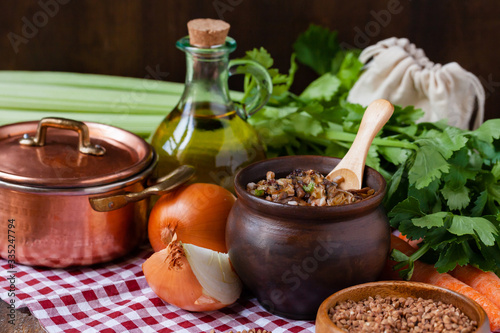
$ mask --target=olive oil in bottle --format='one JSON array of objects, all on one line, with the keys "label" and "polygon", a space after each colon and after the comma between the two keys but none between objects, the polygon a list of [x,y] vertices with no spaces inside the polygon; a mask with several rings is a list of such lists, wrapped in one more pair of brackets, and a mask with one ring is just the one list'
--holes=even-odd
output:
[{"label": "olive oil in bottle", "polygon": [[[185,90],[177,106],[160,124],[151,138],[151,143],[159,157],[158,164],[155,172],[156,178],[165,175],[180,165],[192,165],[196,170],[194,181],[218,184],[234,192],[234,176],[242,168],[254,162],[265,158],[265,150],[254,129],[243,119],[257,110],[267,102],[272,88],[271,80],[266,70],[256,63],[248,61],[229,62],[229,55],[236,47],[235,40],[224,35],[220,44],[206,46],[205,40],[200,42],[205,46],[197,46],[198,42],[188,36],[177,41],[176,46],[186,53],[186,73]],[[252,74],[257,83],[256,93],[247,109],[238,106],[229,99],[228,77],[233,74],[244,74],[248,72]],[[213,30],[213,23],[209,22]]]},{"label": "olive oil in bottle", "polygon": [[156,170],[157,177],[164,175],[181,165],[185,164],[194,166],[196,170],[194,182],[216,183],[232,191],[234,176],[237,171],[251,163],[265,158],[265,153],[256,133],[253,128],[238,116],[235,111],[227,110],[224,106],[207,103],[192,105],[190,110],[185,110],[174,109],[160,125],[152,138],[153,146],[158,154],[160,162]]}]

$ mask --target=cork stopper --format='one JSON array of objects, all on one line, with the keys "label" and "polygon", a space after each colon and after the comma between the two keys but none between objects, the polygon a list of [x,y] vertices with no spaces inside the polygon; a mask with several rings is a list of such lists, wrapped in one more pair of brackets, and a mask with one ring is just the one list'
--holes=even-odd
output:
[{"label": "cork stopper", "polygon": [[212,46],[220,45],[224,44],[229,30],[230,26],[229,24],[221,20],[207,19],[195,19],[188,22],[187,25],[190,38],[190,44],[197,47],[208,48]]}]

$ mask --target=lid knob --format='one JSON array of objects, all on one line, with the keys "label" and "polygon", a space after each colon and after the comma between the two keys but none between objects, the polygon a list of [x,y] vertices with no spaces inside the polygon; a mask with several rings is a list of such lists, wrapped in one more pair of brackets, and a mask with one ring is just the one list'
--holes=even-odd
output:
[{"label": "lid knob", "polygon": [[229,30],[230,26],[226,21],[205,18],[203,19],[195,19],[188,22],[187,25],[190,38],[190,44],[194,46],[205,48],[209,48],[213,46],[220,45],[224,44]]}]

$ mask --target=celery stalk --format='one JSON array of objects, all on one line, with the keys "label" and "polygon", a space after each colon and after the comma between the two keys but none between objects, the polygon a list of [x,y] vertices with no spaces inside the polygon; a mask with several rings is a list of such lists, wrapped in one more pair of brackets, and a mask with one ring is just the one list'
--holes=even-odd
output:
[{"label": "celery stalk", "polygon": [[87,113],[57,112],[48,112],[37,110],[10,110],[1,108],[0,111],[0,125],[4,125],[17,122],[32,121],[37,121],[44,117],[59,117],[72,119],[81,121],[96,122],[110,125],[121,128],[145,137],[149,136],[151,132],[155,130],[158,125],[168,113],[160,115],[123,114]]},{"label": "celery stalk", "polygon": [[[119,100],[111,102],[99,102],[80,100],[62,100],[39,98],[21,96],[15,97],[0,95],[0,107],[11,109],[32,109],[50,111],[81,112],[104,113],[134,113],[164,115],[175,106],[179,97],[167,98],[156,105],[144,104],[139,101],[129,100],[131,101]],[[145,99],[149,98],[146,95]]]},{"label": "celery stalk", "polygon": [[64,72],[12,71],[0,71],[0,82],[31,84],[41,84],[45,86],[51,85],[69,87],[79,87],[96,88],[110,90],[143,91],[161,93],[182,94],[184,88],[184,84],[180,83],[150,79],[145,79],[105,75],[95,74],[88,74]]},{"label": "celery stalk", "polygon": [[[61,117],[84,121],[98,122],[120,127],[145,137],[149,135],[169,112],[176,106],[184,89],[184,84],[164,81],[103,75],[59,72],[0,71],[0,125],[17,122],[39,120],[45,117]],[[236,100],[241,100],[243,93],[231,91],[231,97]]]}]

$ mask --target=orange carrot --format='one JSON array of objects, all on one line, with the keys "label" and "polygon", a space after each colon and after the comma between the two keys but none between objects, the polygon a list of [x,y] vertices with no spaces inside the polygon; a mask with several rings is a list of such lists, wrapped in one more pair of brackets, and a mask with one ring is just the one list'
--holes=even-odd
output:
[{"label": "orange carrot", "polygon": [[451,273],[451,275],[470,286],[487,297],[499,307],[500,307],[500,279],[495,273],[491,272],[485,272],[479,269],[469,265],[465,266],[457,266]]},{"label": "orange carrot", "polygon": [[[491,300],[497,307],[500,307],[500,278],[494,272],[485,272],[473,266],[468,265],[466,266],[458,266],[450,273],[452,276],[468,285]],[[414,248],[418,248],[417,244],[421,241],[419,240],[411,241],[405,236],[399,233],[398,237],[406,242]]]},{"label": "orange carrot", "polygon": [[418,248],[418,244],[422,241],[421,239],[415,240],[411,240],[409,239],[404,235],[400,233],[399,232],[398,237],[401,239],[405,241],[414,248]]},{"label": "orange carrot", "polygon": [[[430,284],[446,288],[467,296],[475,301],[482,306],[488,316],[491,331],[500,330],[500,308],[497,306],[485,296],[463,282],[446,273],[438,273],[434,267],[419,261],[414,261],[414,271],[411,280],[417,282],[429,283]],[[409,256],[416,250],[403,240],[393,235],[391,237],[391,248],[396,249]],[[392,275],[386,272],[390,265],[394,266],[395,262],[389,259],[382,278],[388,278]]]}]

